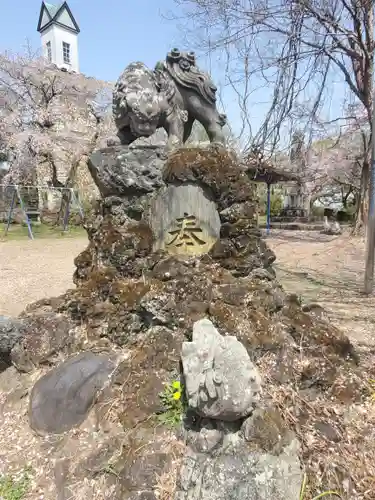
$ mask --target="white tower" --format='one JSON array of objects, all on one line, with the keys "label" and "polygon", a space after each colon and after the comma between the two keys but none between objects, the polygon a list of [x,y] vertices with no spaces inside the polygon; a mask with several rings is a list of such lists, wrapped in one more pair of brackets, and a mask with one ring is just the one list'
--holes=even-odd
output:
[{"label": "white tower", "polygon": [[69,71],[79,72],[78,43],[78,35],[80,30],[66,1],[57,5],[53,5],[43,1],[41,7],[37,30],[41,35],[43,54],[48,61],[60,68],[64,68]]}]

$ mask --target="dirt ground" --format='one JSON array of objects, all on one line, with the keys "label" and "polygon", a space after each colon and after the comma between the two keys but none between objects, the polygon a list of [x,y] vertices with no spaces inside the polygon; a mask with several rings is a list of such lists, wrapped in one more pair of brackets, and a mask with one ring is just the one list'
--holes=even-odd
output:
[{"label": "dirt ground", "polygon": [[317,232],[289,231],[275,231],[267,238],[267,242],[277,256],[275,267],[278,278],[288,292],[298,293],[304,303],[317,303],[327,310],[329,318],[338,326],[360,347],[375,347],[375,294],[369,297],[362,295],[364,276],[365,242],[363,238],[354,238],[348,235],[343,235],[338,237],[323,235]]},{"label": "dirt ground", "polygon": [[86,238],[74,238],[20,240],[0,241],[0,315],[16,316],[30,303],[48,296],[58,296],[68,289],[73,287],[72,276],[74,269],[73,259],[88,245]]},{"label": "dirt ground", "polygon": [[[375,295],[369,298],[362,296],[365,245],[363,239],[354,239],[346,235],[338,237],[325,236],[315,232],[289,231],[274,231],[266,240],[278,257],[275,266],[278,277],[288,292],[298,293],[304,302],[316,302],[326,308],[330,319],[347,333],[356,344],[365,347],[375,346]],[[87,242],[84,237],[66,239],[0,242],[0,314],[14,316],[20,313],[27,304],[47,296],[56,296],[73,286],[72,277],[74,269],[73,260],[78,253],[85,248]]]}]

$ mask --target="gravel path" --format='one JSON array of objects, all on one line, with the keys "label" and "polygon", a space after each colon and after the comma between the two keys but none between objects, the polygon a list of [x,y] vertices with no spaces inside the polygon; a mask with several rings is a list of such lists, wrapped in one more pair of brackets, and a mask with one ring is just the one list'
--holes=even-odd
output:
[{"label": "gravel path", "polygon": [[88,241],[84,238],[51,239],[43,239],[31,241],[12,241],[0,242],[0,315],[17,316],[28,304],[45,297],[58,296],[74,286],[72,279],[74,268],[73,260],[86,246]]}]

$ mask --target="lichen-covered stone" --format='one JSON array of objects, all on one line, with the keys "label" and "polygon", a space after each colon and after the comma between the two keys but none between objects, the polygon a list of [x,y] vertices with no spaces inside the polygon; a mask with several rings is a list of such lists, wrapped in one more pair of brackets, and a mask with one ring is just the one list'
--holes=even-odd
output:
[{"label": "lichen-covered stone", "polygon": [[[218,206],[220,212],[227,216],[231,206],[236,204],[238,212],[235,221],[245,218],[255,221],[256,205],[255,186],[249,182],[245,169],[241,167],[235,154],[223,148],[210,148],[185,148],[176,151],[168,157],[163,174],[164,181],[168,184],[178,184],[196,182],[210,192]],[[238,204],[242,204],[247,203],[239,209]]]},{"label": "lichen-covered stone", "polygon": [[283,448],[289,444],[294,438],[281,414],[279,410],[271,407],[260,407],[255,409],[251,416],[245,420],[241,428],[244,438],[252,449],[273,454],[277,454],[281,452]]},{"label": "lichen-covered stone", "polygon": [[164,385],[171,381],[172,376],[178,377],[180,349],[182,338],[181,334],[160,326],[156,326],[149,329],[146,334],[141,335],[142,340],[134,349],[131,357],[120,365],[115,381],[122,384],[122,398],[123,410],[120,417],[122,425],[126,428],[130,428],[152,417],[162,409],[162,403],[159,395],[164,389]]},{"label": "lichen-covered stone", "polygon": [[223,452],[210,456],[206,454],[191,452],[184,457],[178,488],[173,500],[225,500],[229,499],[242,500],[298,500],[301,486],[302,477],[298,455],[299,449],[298,442],[294,439],[279,455],[255,453],[251,453],[245,444],[239,442]]},{"label": "lichen-covered stone", "polygon": [[21,320],[2,316],[0,316],[0,372],[10,366],[11,366],[11,359],[10,355],[13,348],[17,343],[21,341],[24,335],[24,325]]},{"label": "lichen-covered stone", "polygon": [[63,352],[74,342],[73,337],[74,322],[70,318],[65,315],[49,312],[32,315],[23,319],[23,325],[24,333],[23,337],[13,348],[11,352],[11,360],[18,370],[25,372],[29,372],[41,364],[50,361],[53,356]]},{"label": "lichen-covered stone", "polygon": [[115,146],[103,150],[99,150],[95,152],[90,156],[88,164],[91,174],[99,190],[102,197],[115,196],[134,196],[152,192],[157,189],[163,186],[162,175],[162,170],[165,162],[163,149],[157,147],[144,145],[131,147]]}]

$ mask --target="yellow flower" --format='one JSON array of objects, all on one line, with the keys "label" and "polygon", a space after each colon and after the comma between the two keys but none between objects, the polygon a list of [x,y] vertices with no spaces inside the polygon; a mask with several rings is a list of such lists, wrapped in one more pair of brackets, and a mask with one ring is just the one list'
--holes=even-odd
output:
[{"label": "yellow flower", "polygon": [[174,381],[172,384],[173,389],[179,390],[181,389],[181,385],[180,381]]},{"label": "yellow flower", "polygon": [[175,400],[179,400],[181,397],[181,392],[179,391],[175,392],[173,395],[173,399]]}]

